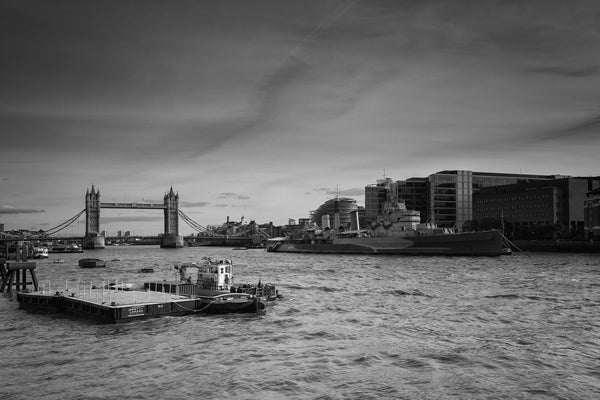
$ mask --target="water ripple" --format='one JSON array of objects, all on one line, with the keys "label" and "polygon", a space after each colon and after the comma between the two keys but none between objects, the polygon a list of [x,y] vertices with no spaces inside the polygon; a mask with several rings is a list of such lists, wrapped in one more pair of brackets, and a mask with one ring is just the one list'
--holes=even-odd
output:
[{"label": "water ripple", "polygon": [[[100,258],[112,260],[105,271],[85,271],[76,266],[79,255],[67,256],[64,264],[40,262],[37,269],[40,282],[53,288],[93,281],[100,283],[117,279],[139,283],[146,279],[174,279],[172,265],[208,256],[235,259],[238,282],[273,282],[285,298],[270,305],[265,316],[190,316],[162,318],[109,326],[60,316],[23,312],[12,296],[0,296],[0,373],[3,379],[0,397],[14,399],[102,399],[116,397],[129,399],[182,398],[230,399],[394,399],[599,399],[600,322],[596,311],[600,303],[597,255],[533,254],[529,257],[468,258],[464,257],[382,257],[284,254],[250,250],[243,254],[220,248],[187,248],[172,252],[150,247],[131,246],[94,251]],[[141,265],[154,267],[156,272],[150,276],[137,273]]]}]

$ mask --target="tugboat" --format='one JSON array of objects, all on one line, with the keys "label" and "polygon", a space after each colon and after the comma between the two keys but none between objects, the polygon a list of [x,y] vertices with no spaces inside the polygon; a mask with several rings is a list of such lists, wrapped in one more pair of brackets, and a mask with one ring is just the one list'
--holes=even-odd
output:
[{"label": "tugboat", "polygon": [[258,285],[246,284],[235,285],[233,282],[233,264],[231,260],[227,259],[213,259],[205,256],[200,264],[194,263],[184,263],[173,267],[179,272],[180,282],[187,283],[193,283],[192,275],[188,273],[188,269],[193,269],[197,270],[196,284],[196,294],[204,296],[210,296],[221,295],[229,293],[240,293],[252,295],[268,301],[275,300],[282,297],[278,292],[273,284],[264,284],[259,280]]},{"label": "tugboat", "polygon": [[[275,300],[282,297],[273,285],[259,283],[255,285],[246,284],[238,285],[233,285],[233,263],[227,259],[215,259],[204,257],[200,264],[194,263],[185,263],[174,266],[179,275],[179,282],[148,282],[143,285],[148,289],[161,292],[174,293],[195,299],[200,303],[195,312],[214,314],[243,313],[264,313],[267,301]],[[192,269],[197,272],[195,277],[190,273]]]}]

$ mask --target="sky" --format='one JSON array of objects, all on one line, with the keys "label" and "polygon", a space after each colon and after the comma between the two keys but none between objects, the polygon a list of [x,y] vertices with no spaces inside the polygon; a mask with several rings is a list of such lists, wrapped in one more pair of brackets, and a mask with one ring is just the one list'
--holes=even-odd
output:
[{"label": "sky", "polygon": [[[0,222],[6,229],[50,229],[83,211],[85,192],[94,185],[104,202],[161,202],[171,187],[180,195],[180,209],[201,226],[220,225],[228,219],[280,225],[305,216],[336,195],[354,198],[364,206],[364,187],[384,177],[400,180],[456,169],[490,172],[600,176],[598,157],[600,143],[600,2],[593,0],[468,1],[464,0],[313,0],[293,1],[271,0],[160,1],[146,0],[0,0]],[[101,210],[101,228],[111,234],[128,229],[134,234],[161,234],[164,218],[160,210]],[[68,229],[74,234],[85,234],[84,217]],[[197,232],[180,220],[180,234]]]}]

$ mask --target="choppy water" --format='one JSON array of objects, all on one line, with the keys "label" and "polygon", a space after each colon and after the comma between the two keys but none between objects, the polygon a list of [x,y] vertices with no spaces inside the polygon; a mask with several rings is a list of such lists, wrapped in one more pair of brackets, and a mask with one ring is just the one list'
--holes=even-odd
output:
[{"label": "choppy water", "polygon": [[[65,280],[98,283],[111,279],[139,282],[149,279],[172,278],[173,263],[197,260],[206,255],[232,258],[237,266],[236,282],[274,282],[286,298],[270,305],[265,316],[236,315],[167,317],[118,325],[104,325],[61,316],[33,314],[20,310],[15,299],[0,297],[0,398],[6,399],[464,399],[600,399],[600,259],[599,255],[538,254],[485,258],[343,256],[270,253],[260,250],[236,251],[226,248],[189,248],[173,250],[132,246],[85,252],[85,256],[96,256],[108,260],[106,269],[81,269],[76,264],[82,254],[60,255],[67,263],[54,265],[51,260],[38,262],[37,275],[43,284],[64,287]],[[156,271],[152,276],[135,272],[142,267],[153,267]]]}]

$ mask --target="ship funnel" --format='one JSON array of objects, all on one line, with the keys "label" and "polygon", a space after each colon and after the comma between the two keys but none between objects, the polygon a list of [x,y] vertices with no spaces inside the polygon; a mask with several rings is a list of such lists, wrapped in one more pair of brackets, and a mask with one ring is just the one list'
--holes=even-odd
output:
[{"label": "ship funnel", "polygon": [[355,210],[350,213],[351,225],[351,230],[359,230],[360,228],[359,224],[358,211]]},{"label": "ship funnel", "polygon": [[328,214],[326,214],[322,216],[322,229],[331,228],[330,223],[330,218]]}]

